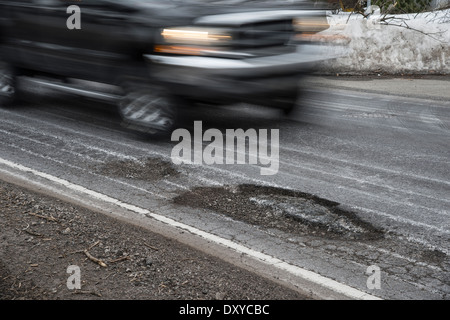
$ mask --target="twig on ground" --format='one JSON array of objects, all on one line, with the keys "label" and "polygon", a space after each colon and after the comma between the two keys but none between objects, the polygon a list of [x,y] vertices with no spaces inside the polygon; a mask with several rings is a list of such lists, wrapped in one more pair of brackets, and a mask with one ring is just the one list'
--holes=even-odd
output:
[{"label": "twig on ground", "polygon": [[33,236],[39,237],[43,237],[43,235],[38,233],[33,232],[28,230],[22,230],[25,232]]},{"label": "twig on ground", "polygon": [[28,229],[30,225],[28,224],[27,223],[27,227],[26,227],[21,230],[33,236],[39,237],[43,237],[44,236],[40,234],[32,231],[29,231]]},{"label": "twig on ground", "polygon": [[147,247],[153,250],[158,251],[159,251],[159,249],[146,243],[147,242],[142,243]]},{"label": "twig on ground", "polygon": [[128,256],[124,256],[113,260],[109,260],[108,263],[115,263],[120,262],[125,260],[129,260],[132,259]]},{"label": "twig on ground", "polygon": [[89,250],[84,250],[85,255],[92,261],[98,264],[103,267],[107,267],[106,263],[100,259],[97,258],[91,255],[88,251]]},{"label": "twig on ground", "polygon": [[33,213],[30,213],[28,214],[36,217],[45,219],[53,222],[57,222],[57,219],[51,216],[50,217],[37,214]]},{"label": "twig on ground", "polygon": [[87,251],[91,250],[91,249],[96,246],[101,242],[99,241],[96,242],[87,249],[85,250]]},{"label": "twig on ground", "polygon": [[76,290],[75,289],[74,294],[88,294],[95,295],[99,297],[103,297],[102,296],[100,293],[93,291],[86,291],[80,290]]}]

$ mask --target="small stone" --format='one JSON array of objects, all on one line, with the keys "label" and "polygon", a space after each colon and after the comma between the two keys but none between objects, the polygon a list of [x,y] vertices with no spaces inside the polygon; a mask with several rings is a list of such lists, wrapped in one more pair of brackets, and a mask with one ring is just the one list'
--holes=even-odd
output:
[{"label": "small stone", "polygon": [[217,300],[224,300],[226,294],[222,292],[217,292],[215,296]]}]

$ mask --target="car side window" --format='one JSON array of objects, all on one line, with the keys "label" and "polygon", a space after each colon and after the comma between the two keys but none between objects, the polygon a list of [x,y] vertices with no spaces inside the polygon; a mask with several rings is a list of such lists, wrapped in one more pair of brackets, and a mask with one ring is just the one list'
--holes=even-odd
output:
[{"label": "car side window", "polygon": [[99,4],[103,2],[100,0],[84,0],[80,1],[72,0],[73,1],[67,0],[29,0],[27,1],[21,1],[24,2],[30,2],[37,5],[48,6],[59,6],[63,5],[64,6],[77,5],[81,6]]},{"label": "car side window", "polygon": [[55,6],[61,3],[63,1],[55,0],[32,0],[32,3],[39,5],[46,6]]}]

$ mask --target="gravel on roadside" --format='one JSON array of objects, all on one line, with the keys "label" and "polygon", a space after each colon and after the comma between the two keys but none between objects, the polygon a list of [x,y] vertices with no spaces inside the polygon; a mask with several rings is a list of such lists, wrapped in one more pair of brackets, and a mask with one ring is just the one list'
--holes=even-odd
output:
[{"label": "gravel on roadside", "polygon": [[[176,241],[151,232],[143,228],[43,195],[0,181],[0,300],[83,300],[87,299],[122,300],[284,300],[308,299],[299,293],[202,252]],[[77,274],[80,280],[80,289],[77,288]]]}]

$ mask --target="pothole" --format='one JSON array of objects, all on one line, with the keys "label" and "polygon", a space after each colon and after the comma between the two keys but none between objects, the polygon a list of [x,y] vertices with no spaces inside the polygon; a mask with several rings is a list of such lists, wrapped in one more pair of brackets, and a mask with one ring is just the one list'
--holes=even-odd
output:
[{"label": "pothole", "polygon": [[95,168],[96,172],[104,175],[131,179],[146,180],[152,181],[178,175],[179,173],[173,166],[171,162],[158,158],[146,158],[142,160],[120,160],[108,162]]},{"label": "pothole", "polygon": [[315,235],[330,238],[361,239],[380,239],[384,233],[370,224],[360,219],[355,213],[340,209],[338,203],[323,199],[310,194],[278,188],[252,185],[240,185],[238,186],[214,187],[199,187],[181,194],[173,199],[174,203],[187,206],[212,210],[241,221],[266,228],[275,228],[285,232],[301,235]]}]

